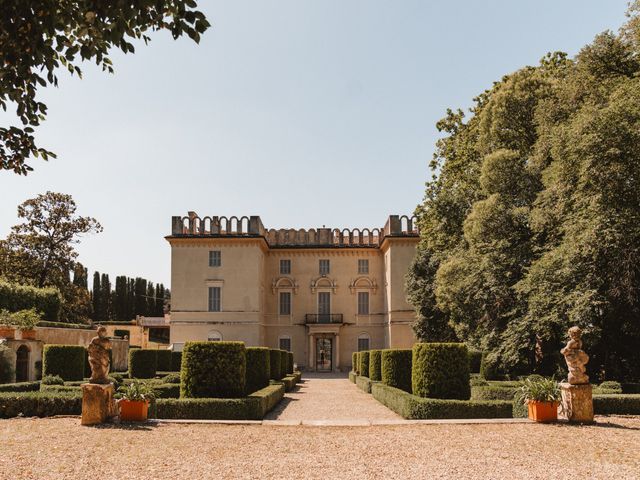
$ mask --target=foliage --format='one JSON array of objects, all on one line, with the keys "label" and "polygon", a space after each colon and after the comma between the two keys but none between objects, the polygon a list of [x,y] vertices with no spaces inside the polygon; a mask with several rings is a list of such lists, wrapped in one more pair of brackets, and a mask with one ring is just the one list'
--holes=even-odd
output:
[{"label": "foliage", "polygon": [[412,392],[412,349],[384,349],[381,355],[381,381],[386,385],[400,389],[410,393]]},{"label": "foliage", "polygon": [[44,346],[43,351],[43,376],[54,375],[59,375],[63,380],[67,381],[82,380],[84,377],[85,359],[86,351],[85,347],[76,345],[61,345],[49,344]]},{"label": "foliage", "polygon": [[[224,342],[185,342],[181,374],[181,397],[198,398],[202,397],[225,398],[241,397],[245,395],[246,377],[246,353],[244,343],[240,342]],[[281,353],[277,350],[278,359]]]},{"label": "foliage", "polygon": [[279,380],[282,378],[281,373],[281,362],[282,360],[280,355],[280,351],[277,349],[269,349],[270,359],[269,363],[270,365],[270,379],[275,380]]},{"label": "foliage", "polygon": [[286,376],[289,369],[288,364],[289,360],[289,356],[287,351],[283,350],[280,350],[280,378],[284,378]]},{"label": "foliage", "polygon": [[562,53],[547,54],[537,66],[523,68],[504,77],[475,98],[468,119],[462,111],[451,111],[436,125],[442,133],[431,166],[434,176],[427,184],[424,201],[417,209],[421,240],[407,279],[408,295],[417,312],[416,333],[422,341],[449,341],[453,337],[487,353],[486,364],[498,373],[516,376],[533,372],[546,375],[563,374],[564,362],[558,352],[571,325],[581,326],[591,359],[587,367],[592,378],[631,380],[640,378],[640,275],[640,149],[640,3],[632,3],[629,21],[617,35],[609,31],[599,35],[572,60]]},{"label": "foliage", "polygon": [[11,381],[14,375],[14,371],[12,367],[10,362],[9,357],[13,352],[4,342],[0,342],[0,385]]},{"label": "foliage", "polygon": [[513,400],[517,391],[517,387],[487,386],[471,386],[471,400]]},{"label": "foliage", "polygon": [[359,371],[361,376],[368,377],[369,373],[369,351],[360,351],[359,354],[360,361],[359,366]]},{"label": "foliage", "polygon": [[288,357],[287,372],[285,373],[289,374],[293,374],[294,370],[294,357],[292,352],[288,352]]},{"label": "foliage", "polygon": [[152,387],[146,383],[138,381],[135,381],[120,387],[117,394],[120,399],[131,401],[142,401],[149,402],[155,398],[155,393]]},{"label": "foliage", "polygon": [[373,381],[381,381],[381,358],[382,350],[370,350],[369,355],[369,372],[368,377]]},{"label": "foliage", "polygon": [[78,391],[71,392],[49,391],[41,392],[30,391],[26,392],[4,392],[0,393],[0,418],[10,418],[18,416],[33,417],[46,417],[60,415],[80,415],[82,408],[82,394]]},{"label": "foliage", "polygon": [[180,372],[181,368],[182,356],[182,352],[172,351],[171,356],[171,367],[170,371],[179,372]]},{"label": "foliage", "polygon": [[561,398],[561,393],[559,385],[555,379],[551,378],[534,379],[528,378],[523,381],[516,393],[516,400],[526,404],[531,401],[540,402],[559,402]]},{"label": "foliage", "polygon": [[480,369],[479,373],[481,377],[487,380],[498,380],[502,377],[498,371],[497,361],[496,357],[488,352],[484,352],[481,354]]},{"label": "foliage", "polygon": [[196,0],[148,1],[130,3],[114,2],[89,3],[74,1],[52,3],[41,0],[26,2],[18,0],[4,1],[0,30],[7,33],[0,37],[0,47],[4,60],[0,76],[0,105],[5,111],[9,104],[16,104],[16,115],[24,127],[11,126],[0,128],[0,170],[12,170],[19,174],[27,174],[33,168],[25,162],[32,156],[47,159],[56,155],[37,146],[34,137],[34,129],[46,118],[47,106],[37,98],[38,87],[58,86],[58,73],[59,69],[83,77],[79,62],[94,61],[103,71],[114,72],[109,55],[116,48],[127,54],[135,51],[132,41],[143,40],[145,44],[149,42],[148,31],[169,30],[174,40],[185,34],[198,44],[201,34],[210,26],[204,15],[196,9]]},{"label": "foliage", "polygon": [[128,369],[130,377],[142,379],[151,378],[155,377],[157,369],[157,354],[158,350],[150,349],[143,349],[129,349]]},{"label": "foliage", "polygon": [[33,381],[31,382],[22,382],[14,383],[0,384],[0,392],[23,392],[40,391],[40,381]]},{"label": "foliage", "polygon": [[269,349],[265,347],[248,347],[246,350],[246,393],[249,394],[262,389],[269,385],[270,373],[271,373],[270,362],[270,356]]},{"label": "foliage", "polygon": [[606,381],[593,388],[593,394],[619,394],[623,393],[622,384],[618,382],[614,381]]},{"label": "foliage", "polygon": [[[62,299],[58,290],[54,288],[38,288],[27,285],[21,285],[0,280],[0,309],[5,309],[11,312],[32,309],[41,312],[45,319],[56,321],[58,319],[61,307],[61,303]],[[0,258],[0,265],[2,264],[2,258]],[[4,269],[1,265],[0,271]]]},{"label": "foliage", "polygon": [[352,352],[352,369],[350,369],[354,372],[357,372],[358,370],[357,352]]},{"label": "foliage", "polygon": [[5,309],[0,310],[0,324],[15,326],[23,330],[31,330],[38,324],[42,315],[33,308],[28,310],[20,310],[16,312],[10,312]]},{"label": "foliage", "polygon": [[171,350],[163,350],[159,349],[155,352],[157,352],[157,371],[166,372],[171,371]]},{"label": "foliage", "polygon": [[640,395],[636,394],[631,394],[627,395],[621,394],[615,394],[611,395],[593,395],[594,413],[598,415],[640,415]]},{"label": "foliage", "polygon": [[372,380],[365,376],[357,376],[356,379],[356,386],[362,390],[366,393],[371,393],[371,390]]},{"label": "foliage", "polygon": [[433,398],[467,400],[470,396],[470,382],[468,350],[466,345],[458,343],[417,343],[413,345],[412,368],[412,391],[415,396]]},{"label": "foliage", "polygon": [[180,384],[180,374],[178,373],[171,373],[161,378],[162,382],[166,384]]},{"label": "foliage", "polygon": [[480,373],[481,369],[482,357],[482,352],[477,350],[469,349],[469,369],[471,373]]},{"label": "foliage", "polygon": [[42,378],[41,383],[41,385],[64,385],[64,381],[63,378],[58,375],[46,375]]}]

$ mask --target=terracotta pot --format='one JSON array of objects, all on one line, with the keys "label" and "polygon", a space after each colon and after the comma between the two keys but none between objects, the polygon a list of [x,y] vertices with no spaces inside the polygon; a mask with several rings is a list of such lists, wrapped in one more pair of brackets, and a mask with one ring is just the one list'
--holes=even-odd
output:
[{"label": "terracotta pot", "polygon": [[21,330],[21,338],[24,340],[35,340],[36,338],[36,330],[34,329],[31,329],[27,330]]},{"label": "terracotta pot", "polygon": [[0,325],[0,338],[13,339],[15,338],[15,328],[11,326],[8,326]]},{"label": "terracotta pot", "polygon": [[557,421],[558,416],[557,413],[559,402],[548,402],[528,401],[528,418],[538,422],[552,422]]},{"label": "terracotta pot", "polygon": [[120,417],[122,421],[142,422],[147,420],[149,401],[134,401],[123,399],[119,401],[120,413]]}]

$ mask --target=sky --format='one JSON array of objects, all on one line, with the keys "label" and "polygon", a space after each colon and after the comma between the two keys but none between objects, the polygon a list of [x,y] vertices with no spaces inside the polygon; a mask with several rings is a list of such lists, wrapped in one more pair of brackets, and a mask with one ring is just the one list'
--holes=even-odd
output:
[{"label": "sky", "polygon": [[[135,55],[112,54],[116,74],[110,75],[86,63],[83,80],[60,73],[60,87],[43,89],[41,98],[49,107],[48,119],[35,131],[40,146],[56,152],[59,158],[45,162],[33,158],[34,171],[26,177],[0,170],[0,238],[4,238],[17,220],[16,205],[48,190],[72,194],[80,214],[96,217],[104,227],[104,233],[83,237],[77,248],[80,261],[90,269],[115,275],[140,276],[170,285],[170,248],[163,236],[170,234],[171,216],[193,211],[203,215],[260,215],[266,228],[382,227],[390,214],[411,214],[422,198],[438,133],[434,125],[449,108],[470,108],[472,99],[506,74],[528,65],[535,65],[546,52],[559,50],[574,55],[604,29],[616,30],[624,23],[627,0],[500,0],[400,1],[354,0],[224,1],[200,0],[200,7],[212,24],[198,45],[186,38],[173,41],[167,32],[153,32],[150,46],[137,46]],[[16,124],[14,115],[0,114],[0,125]]]}]

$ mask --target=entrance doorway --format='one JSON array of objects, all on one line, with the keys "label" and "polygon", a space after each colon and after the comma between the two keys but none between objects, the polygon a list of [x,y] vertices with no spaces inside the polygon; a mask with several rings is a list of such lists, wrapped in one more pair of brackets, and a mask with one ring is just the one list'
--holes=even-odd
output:
[{"label": "entrance doorway", "polygon": [[29,380],[28,376],[29,368],[29,349],[25,345],[21,345],[17,350],[16,363],[16,382],[25,382]]},{"label": "entrance doorway", "polygon": [[332,362],[333,354],[332,350],[333,344],[333,339],[331,338],[320,337],[316,339],[316,372],[332,372]]}]

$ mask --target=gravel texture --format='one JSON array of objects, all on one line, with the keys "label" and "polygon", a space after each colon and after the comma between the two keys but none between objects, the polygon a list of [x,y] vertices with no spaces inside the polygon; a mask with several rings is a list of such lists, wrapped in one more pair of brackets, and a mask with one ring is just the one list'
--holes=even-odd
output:
[{"label": "gravel texture", "polygon": [[586,479],[636,479],[640,477],[640,418],[601,417],[597,426],[542,425],[538,424],[434,425],[412,425],[357,427],[327,427],[240,425],[182,425],[81,427],[77,418],[23,419],[0,420],[0,479],[144,479],[179,478],[189,479],[236,478],[372,479],[377,478],[525,479],[569,478]]},{"label": "gravel texture", "polygon": [[264,418],[271,420],[331,420],[335,421],[348,420],[366,420],[401,419],[401,417],[358,388],[355,384],[351,383],[344,374],[323,374],[305,373],[303,380],[294,391],[287,393],[284,398],[277,407]]}]

